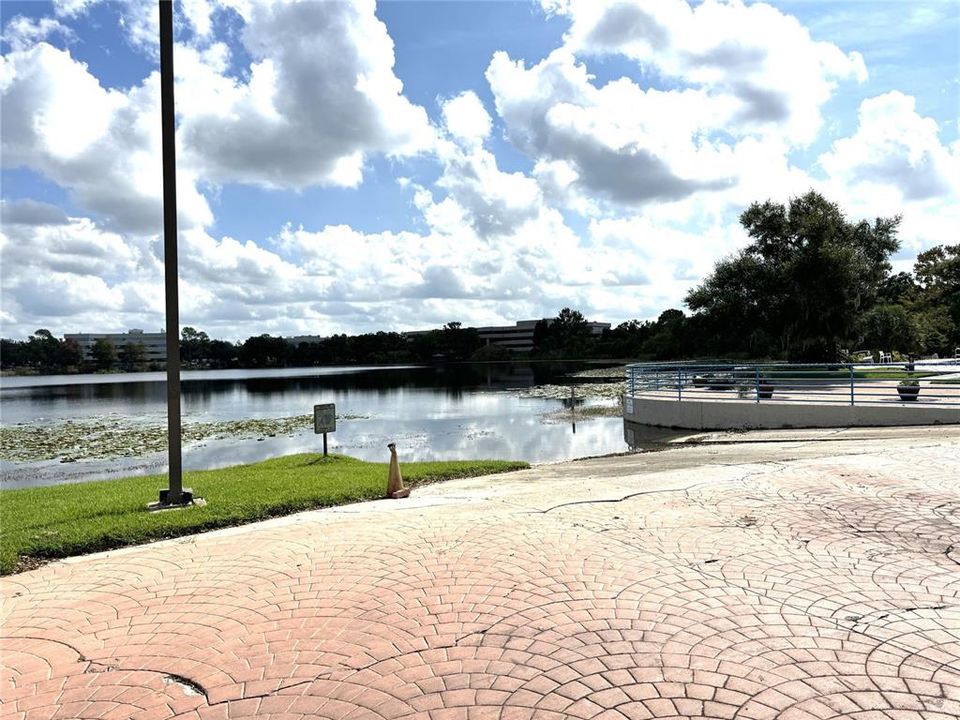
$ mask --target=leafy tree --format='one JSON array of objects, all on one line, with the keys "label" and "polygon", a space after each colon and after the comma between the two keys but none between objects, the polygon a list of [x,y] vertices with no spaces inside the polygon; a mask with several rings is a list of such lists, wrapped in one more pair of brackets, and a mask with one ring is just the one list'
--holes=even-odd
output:
[{"label": "leafy tree", "polygon": [[555,334],[560,337],[566,339],[573,339],[584,336],[589,334],[588,322],[581,312],[565,307],[558,314],[551,326]]},{"label": "leafy tree", "polygon": [[936,246],[918,255],[913,271],[920,289],[914,306],[918,315],[925,351],[951,355],[956,347],[960,346],[960,244]]},{"label": "leafy tree", "polygon": [[927,291],[935,291],[942,294],[960,292],[960,244],[949,246],[942,245],[934,247],[918,255],[914,268],[914,273],[919,284]]},{"label": "leafy tree", "polygon": [[643,348],[644,344],[652,334],[654,326],[653,322],[634,319],[620,324],[614,328],[605,330],[598,343],[595,347],[596,351],[595,356],[609,358],[639,358],[644,355]]},{"label": "leafy tree", "polygon": [[476,328],[463,328],[461,322],[449,322],[442,328],[440,341],[442,352],[452,359],[459,360],[466,360],[483,345]]},{"label": "leafy tree", "polygon": [[246,367],[286,367],[288,359],[293,355],[293,349],[289,343],[281,337],[273,337],[268,334],[248,338],[243,344],[240,350],[240,357]]},{"label": "leafy tree", "polygon": [[126,372],[136,372],[144,370],[146,366],[146,350],[144,345],[139,343],[127,343],[121,349],[119,353],[119,358],[122,369]]},{"label": "leafy tree", "polygon": [[677,309],[670,309],[663,312],[655,323],[651,334],[644,343],[643,348],[646,354],[651,355],[660,360],[686,357],[688,341],[686,335],[688,320],[682,311]]},{"label": "leafy tree", "polygon": [[886,304],[876,306],[864,314],[862,321],[862,327],[863,339],[860,343],[868,348],[887,350],[894,349],[911,353],[918,351],[918,334],[915,317],[902,305],[894,305]]},{"label": "leafy tree", "polygon": [[900,272],[885,279],[880,285],[878,291],[878,302],[884,304],[898,304],[902,305],[911,303],[917,300],[920,289],[916,283],[912,274],[908,272]]},{"label": "leafy tree", "polygon": [[571,356],[577,355],[582,356],[587,353],[587,346],[591,334],[588,322],[580,311],[565,307],[550,321],[541,320],[535,326],[533,336],[533,343],[535,347],[535,352],[540,355]]},{"label": "leafy tree", "polygon": [[61,343],[60,352],[60,364],[63,369],[74,368],[79,368],[83,363],[83,353],[78,343],[72,339],[66,339]]},{"label": "leafy tree", "polygon": [[479,362],[502,361],[507,361],[515,358],[515,353],[508,348],[501,345],[491,344],[487,345],[483,345],[473,352],[470,357],[471,361]]},{"label": "leafy tree", "polygon": [[790,201],[788,206],[770,201],[752,204],[739,218],[753,242],[735,256],[718,262],[713,273],[685,297],[686,304],[699,316],[704,330],[715,342],[757,354],[782,354],[791,360],[834,361],[838,346],[848,346],[857,339],[860,315],[876,303],[879,288],[891,269],[887,258],[900,246],[896,237],[900,216],[850,223],[837,205],[813,191]]},{"label": "leafy tree", "polygon": [[201,364],[209,360],[211,345],[210,339],[206,333],[202,331],[198,331],[190,326],[186,326],[181,330],[180,345],[181,360],[186,364]]},{"label": "leafy tree", "polygon": [[928,354],[936,353],[942,356],[952,357],[956,347],[960,347],[960,338],[957,331],[957,325],[952,318],[948,308],[943,305],[926,308],[914,314],[917,330],[918,344],[922,352]]},{"label": "leafy tree", "polygon": [[26,366],[28,361],[25,344],[21,341],[17,341],[5,338],[0,341],[0,367],[6,370]]},{"label": "leafy tree", "polygon": [[208,355],[211,365],[217,368],[223,368],[235,366],[238,360],[238,349],[236,345],[227,341],[221,340],[212,340],[209,346]]},{"label": "leafy tree", "polygon": [[47,372],[60,370],[62,365],[61,341],[54,337],[48,329],[38,329],[27,341],[26,354],[30,365]]},{"label": "leafy tree", "polygon": [[100,338],[94,342],[91,348],[91,355],[96,369],[102,371],[110,370],[114,368],[118,359],[116,348],[110,340],[105,338]]}]

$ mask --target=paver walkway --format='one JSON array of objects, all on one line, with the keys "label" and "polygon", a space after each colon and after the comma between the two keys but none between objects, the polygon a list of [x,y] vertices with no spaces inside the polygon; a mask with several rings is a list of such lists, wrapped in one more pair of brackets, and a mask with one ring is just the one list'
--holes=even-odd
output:
[{"label": "paver walkway", "polygon": [[826,718],[946,720],[960,717],[960,431],[927,429],[900,440],[886,438],[817,443],[779,441],[747,445],[708,445],[653,454],[546,466],[500,479],[483,478],[423,488],[408,500],[352,506],[55,564],[2,580],[2,718],[225,719],[238,717],[438,720],[602,718]]}]

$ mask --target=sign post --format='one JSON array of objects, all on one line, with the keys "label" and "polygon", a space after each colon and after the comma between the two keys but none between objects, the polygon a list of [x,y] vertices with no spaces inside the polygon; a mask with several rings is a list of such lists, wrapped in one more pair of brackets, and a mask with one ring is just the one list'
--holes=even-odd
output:
[{"label": "sign post", "polygon": [[328,457],[327,434],[336,430],[336,412],[334,403],[328,403],[326,404],[319,404],[314,406],[314,433],[323,435],[323,453],[324,457]]}]

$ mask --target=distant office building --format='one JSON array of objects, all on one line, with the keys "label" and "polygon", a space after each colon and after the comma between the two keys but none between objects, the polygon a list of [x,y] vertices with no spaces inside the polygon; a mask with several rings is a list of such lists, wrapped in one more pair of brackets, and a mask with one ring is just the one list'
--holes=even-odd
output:
[{"label": "distant office building", "polygon": [[82,352],[85,360],[92,360],[92,347],[97,341],[102,339],[109,340],[119,353],[126,345],[140,344],[144,348],[146,361],[150,363],[154,362],[165,363],[166,359],[166,332],[152,333],[147,333],[140,329],[132,329],[125,333],[91,333],[65,334],[64,339],[76,341]]},{"label": "distant office building", "polygon": [[[530,353],[534,346],[533,340],[535,327],[540,320],[529,320],[517,321],[515,325],[501,326],[488,326],[475,328],[481,340],[484,340],[486,345],[498,345],[518,353]],[[611,323],[597,322],[588,322],[587,325],[592,335],[601,335],[603,331],[611,327]],[[411,331],[403,333],[406,337],[413,337],[426,334],[433,331],[427,330]],[[542,319],[549,325],[554,321],[551,317]]]},{"label": "distant office building", "polygon": [[485,341],[486,345],[498,345],[515,352],[526,353],[533,349],[533,342],[534,330],[539,320],[525,320],[516,322],[514,326],[489,326],[476,328],[481,340]]},{"label": "distant office building", "polygon": [[325,336],[311,335],[301,335],[297,336],[288,336],[283,338],[289,343],[294,346],[298,346],[303,343],[312,344],[317,344],[327,339]]},{"label": "distant office building", "polygon": [[[498,345],[519,353],[531,352],[534,346],[533,340],[535,327],[540,320],[518,320],[514,326],[490,326],[476,328],[480,338],[485,341],[487,345]],[[593,335],[599,335],[611,327],[611,323],[597,322],[588,322],[587,326]],[[554,321],[549,318],[542,319],[549,325]]]}]

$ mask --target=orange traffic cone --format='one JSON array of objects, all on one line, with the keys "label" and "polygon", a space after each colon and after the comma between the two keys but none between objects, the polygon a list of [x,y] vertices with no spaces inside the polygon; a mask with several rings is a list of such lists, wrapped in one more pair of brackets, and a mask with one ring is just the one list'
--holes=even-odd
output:
[{"label": "orange traffic cone", "polygon": [[395,444],[391,443],[387,445],[391,455],[389,466],[387,489],[387,497],[395,499],[407,497],[410,492],[409,488],[404,487],[399,467]]}]

